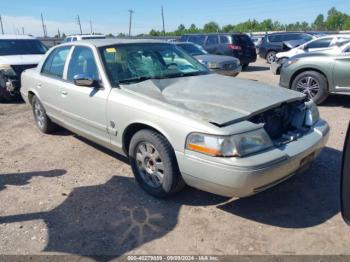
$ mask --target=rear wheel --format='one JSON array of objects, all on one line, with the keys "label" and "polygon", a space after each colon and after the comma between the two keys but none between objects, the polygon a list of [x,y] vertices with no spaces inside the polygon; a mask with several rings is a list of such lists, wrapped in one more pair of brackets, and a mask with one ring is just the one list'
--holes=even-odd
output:
[{"label": "rear wheel", "polygon": [[266,59],[267,63],[271,64],[272,63],[276,60],[276,52],[274,51],[269,51],[266,55]]},{"label": "rear wheel", "polygon": [[185,185],[180,173],[177,163],[174,151],[167,139],[155,131],[147,130],[141,130],[134,135],[131,140],[129,150],[129,157],[132,169],[137,182],[145,191],[154,196],[162,198],[167,197],[181,190]]},{"label": "rear wheel", "polygon": [[296,91],[298,91],[305,94],[308,98],[313,100],[316,104],[320,104],[327,98],[329,94],[328,89],[328,84],[327,80],[324,75],[320,74],[319,72],[313,71],[305,71],[296,76],[294,80],[293,81],[291,88]]},{"label": "rear wheel", "polygon": [[37,126],[40,131],[47,134],[52,132],[56,129],[57,125],[52,122],[47,115],[45,110],[42,104],[39,99],[35,96],[32,99],[32,106],[35,122]]}]

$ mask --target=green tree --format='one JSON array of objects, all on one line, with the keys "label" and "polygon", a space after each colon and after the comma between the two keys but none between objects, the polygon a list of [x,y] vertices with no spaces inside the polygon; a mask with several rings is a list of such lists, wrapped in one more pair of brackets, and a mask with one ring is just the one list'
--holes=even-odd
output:
[{"label": "green tree", "polygon": [[325,28],[324,29],[325,25],[324,16],[323,14],[319,14],[316,18],[313,24],[313,28],[316,30],[324,30]]},{"label": "green tree", "polygon": [[220,26],[215,22],[212,21],[204,25],[203,31],[206,33],[211,33],[220,32]]}]

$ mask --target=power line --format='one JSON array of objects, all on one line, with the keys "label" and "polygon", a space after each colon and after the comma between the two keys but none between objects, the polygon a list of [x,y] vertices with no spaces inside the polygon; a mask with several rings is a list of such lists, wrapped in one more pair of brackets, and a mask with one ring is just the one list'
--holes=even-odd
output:
[{"label": "power line", "polygon": [[77,22],[79,26],[80,32],[81,35],[82,33],[82,29],[79,15],[77,15]]},{"label": "power line", "polygon": [[2,34],[4,34],[3,22],[2,21],[2,17],[0,14],[0,22]]},{"label": "power line", "polygon": [[132,21],[132,17],[135,12],[135,11],[131,9],[127,11],[130,13],[129,20],[129,38],[131,35],[131,31]]},{"label": "power line", "polygon": [[162,5],[161,7],[161,13],[162,17],[163,31],[163,35],[165,35],[165,27],[164,14],[164,10]]}]

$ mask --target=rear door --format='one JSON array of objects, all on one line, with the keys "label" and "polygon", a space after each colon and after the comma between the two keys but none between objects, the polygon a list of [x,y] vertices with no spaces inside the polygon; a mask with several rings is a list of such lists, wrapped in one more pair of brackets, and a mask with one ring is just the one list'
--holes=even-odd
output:
[{"label": "rear door", "polygon": [[63,83],[63,79],[62,79],[67,58],[69,52],[72,46],[61,46],[63,47],[58,47],[51,52],[46,59],[41,69],[41,76],[38,80],[36,85],[37,91],[38,89],[39,98],[44,105],[44,107],[48,115],[52,116],[61,120],[62,116],[60,108],[61,104],[60,95],[60,88]]},{"label": "rear door", "polygon": [[[62,111],[64,115],[64,119],[68,126],[101,143],[110,143],[110,137],[107,130],[106,107],[108,97],[110,90],[107,86],[102,84],[96,58],[97,52],[95,56],[94,50],[87,46],[78,46],[80,45],[74,47],[69,59],[67,71],[64,77],[66,82],[61,88]],[[74,85],[74,77],[77,75],[86,75],[93,78],[97,84],[95,87],[81,86]]]}]

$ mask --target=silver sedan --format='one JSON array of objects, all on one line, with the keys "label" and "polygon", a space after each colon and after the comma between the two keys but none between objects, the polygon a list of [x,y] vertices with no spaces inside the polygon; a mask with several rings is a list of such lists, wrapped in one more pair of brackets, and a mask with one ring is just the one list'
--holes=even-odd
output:
[{"label": "silver sedan", "polygon": [[[36,69],[26,70],[22,75],[21,93],[25,101],[32,106],[36,125],[43,133],[50,133],[60,125],[103,146],[128,157],[137,182],[147,192],[158,197],[166,197],[182,189],[186,185],[228,197],[240,197],[252,195],[279,183],[308,167],[318,155],[327,142],[329,130],[328,124],[320,118],[316,105],[307,100],[304,95],[290,90],[268,86],[253,81],[237,79],[212,73],[198,61],[173,44],[155,41],[121,40],[106,40],[83,41],[59,45],[51,49]],[[76,161],[84,162],[85,155]]]}]

